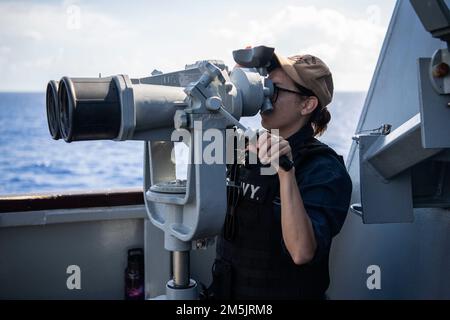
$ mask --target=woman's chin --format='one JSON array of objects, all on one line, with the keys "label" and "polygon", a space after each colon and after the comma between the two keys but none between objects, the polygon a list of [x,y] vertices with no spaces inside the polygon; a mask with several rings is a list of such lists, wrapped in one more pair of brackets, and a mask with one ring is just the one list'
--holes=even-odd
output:
[{"label": "woman's chin", "polygon": [[263,116],[261,118],[261,126],[266,129],[269,130],[271,129],[270,122],[270,121],[267,117]]}]

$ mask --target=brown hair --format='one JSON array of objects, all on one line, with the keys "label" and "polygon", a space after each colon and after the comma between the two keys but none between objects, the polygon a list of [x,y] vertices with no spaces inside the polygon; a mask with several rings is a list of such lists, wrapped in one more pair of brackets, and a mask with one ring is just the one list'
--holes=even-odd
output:
[{"label": "brown hair", "polygon": [[[321,106],[320,101],[310,117],[309,122],[312,126],[314,131],[314,136],[320,136],[326,131],[328,124],[331,120],[331,115],[327,108]],[[300,95],[302,102],[312,96],[316,96],[313,94],[309,95]]]},{"label": "brown hair", "polygon": [[[316,108],[313,112],[310,118],[309,123],[313,126],[314,132],[314,136],[320,136],[327,130],[327,126],[331,119],[331,115],[327,108],[322,106],[319,100],[318,100],[318,104]],[[294,83],[299,91],[301,99],[305,100],[312,96],[317,97],[312,91],[302,86],[297,83]]]},{"label": "brown hair", "polygon": [[314,136],[320,136],[326,131],[328,124],[329,123],[331,119],[331,115],[327,108],[325,107],[321,107],[319,104],[311,116],[310,121],[313,127],[314,131]]}]

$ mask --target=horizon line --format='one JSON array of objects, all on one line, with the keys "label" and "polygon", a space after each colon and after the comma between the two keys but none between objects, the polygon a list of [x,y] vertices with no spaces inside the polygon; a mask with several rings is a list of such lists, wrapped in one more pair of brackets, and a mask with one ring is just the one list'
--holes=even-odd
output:
[{"label": "horizon line", "polygon": [[[44,90],[10,90],[8,91],[0,90],[0,94],[9,93],[25,94],[36,93],[40,93],[44,94],[47,92]],[[336,90],[335,93],[366,93],[369,91],[367,90]]]}]

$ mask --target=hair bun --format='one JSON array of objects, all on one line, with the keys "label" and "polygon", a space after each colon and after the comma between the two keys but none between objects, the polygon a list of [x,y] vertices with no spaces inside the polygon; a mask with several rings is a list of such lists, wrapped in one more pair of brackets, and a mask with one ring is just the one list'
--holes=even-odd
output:
[{"label": "hair bun", "polygon": [[315,136],[319,136],[323,134],[326,130],[327,126],[331,119],[331,115],[327,108],[325,107],[318,110],[312,118],[311,122],[313,126],[314,130],[314,134]]}]

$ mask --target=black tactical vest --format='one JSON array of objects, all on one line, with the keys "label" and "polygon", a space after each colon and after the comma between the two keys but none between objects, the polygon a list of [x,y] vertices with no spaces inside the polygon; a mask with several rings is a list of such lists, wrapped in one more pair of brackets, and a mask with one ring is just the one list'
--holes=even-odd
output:
[{"label": "black tactical vest", "polygon": [[[238,180],[233,182],[240,187],[237,197],[233,183],[228,188],[229,204],[225,223],[221,234],[218,238],[216,250],[217,255],[213,268],[213,281],[210,290],[216,299],[323,299],[329,284],[328,255],[319,261],[299,266],[295,264],[282,243],[281,213],[278,175],[264,176],[260,175],[260,165],[247,165],[232,168],[231,172],[238,169]],[[295,167],[299,168],[302,164],[319,154],[330,154],[336,157],[343,163],[343,159],[326,145],[311,137],[293,151]]]}]

